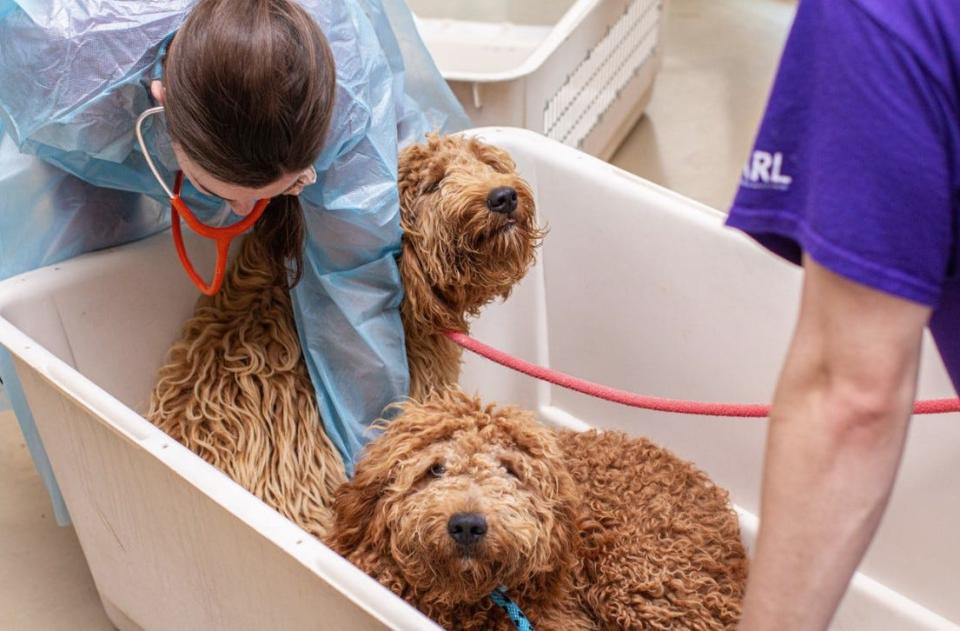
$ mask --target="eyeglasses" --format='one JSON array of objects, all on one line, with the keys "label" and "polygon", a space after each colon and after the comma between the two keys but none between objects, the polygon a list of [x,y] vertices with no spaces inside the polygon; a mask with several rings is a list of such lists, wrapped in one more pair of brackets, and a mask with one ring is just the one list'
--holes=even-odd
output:
[{"label": "eyeglasses", "polygon": [[[216,295],[222,285],[225,274],[229,249],[232,240],[251,228],[262,215],[270,200],[262,199],[258,201],[251,212],[241,220],[229,226],[223,227],[213,227],[203,223],[194,215],[181,198],[183,171],[177,171],[172,191],[161,176],[147,148],[142,131],[143,121],[152,115],[164,112],[162,105],[145,110],[137,119],[135,130],[138,141],[148,166],[156,179],[171,201],[171,215],[172,233],[176,249],[181,262],[187,274],[202,293],[208,296]],[[192,265],[183,242],[180,221],[181,217],[193,231],[208,239],[214,240],[216,244],[217,256],[213,278],[209,284],[205,283]]]}]

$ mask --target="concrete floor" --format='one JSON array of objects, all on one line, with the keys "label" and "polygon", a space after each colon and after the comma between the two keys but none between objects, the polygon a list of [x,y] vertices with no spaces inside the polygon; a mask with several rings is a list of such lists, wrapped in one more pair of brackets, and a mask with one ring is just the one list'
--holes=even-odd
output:
[{"label": "concrete floor", "polygon": [[735,193],[741,169],[750,151],[796,4],[795,0],[669,0],[667,18],[663,30],[664,60],[646,116],[639,122],[611,160],[613,164],[715,208],[726,210]]},{"label": "concrete floor", "polygon": [[56,526],[47,493],[33,465],[14,416],[8,412],[0,415],[0,629],[11,631],[97,631],[113,629],[104,613],[74,530]]},{"label": "concrete floor", "polygon": [[[795,0],[670,0],[664,34],[665,59],[649,109],[612,160],[614,164],[714,207],[725,209],[733,198],[741,166],[748,155],[795,6]],[[0,629],[7,631],[107,630],[112,628],[102,610],[74,530],[55,526],[46,492],[33,467],[13,415],[0,413]]]}]

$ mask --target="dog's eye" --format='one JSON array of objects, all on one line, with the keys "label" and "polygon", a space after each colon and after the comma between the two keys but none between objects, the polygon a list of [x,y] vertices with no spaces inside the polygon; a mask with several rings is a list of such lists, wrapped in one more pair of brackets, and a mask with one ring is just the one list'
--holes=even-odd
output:
[{"label": "dog's eye", "polygon": [[445,474],[446,470],[445,466],[440,463],[435,463],[430,467],[429,471],[429,475],[435,478],[441,477]]},{"label": "dog's eye", "polygon": [[423,192],[427,194],[432,193],[438,191],[442,180],[438,180],[428,184],[424,187]]},{"label": "dog's eye", "polygon": [[519,476],[517,472],[517,467],[512,462],[504,460],[505,461],[501,461],[501,464],[508,474],[513,477],[519,479]]}]

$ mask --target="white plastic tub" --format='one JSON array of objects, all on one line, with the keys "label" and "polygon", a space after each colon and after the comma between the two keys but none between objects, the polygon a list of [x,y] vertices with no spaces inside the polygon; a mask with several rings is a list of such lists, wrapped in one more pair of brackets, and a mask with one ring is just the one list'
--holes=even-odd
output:
[{"label": "white plastic tub", "polygon": [[660,62],[659,34],[663,13],[662,0],[407,0],[417,19],[418,29],[442,73],[476,125],[505,125],[528,128],[607,160],[642,114],[649,99]]},{"label": "white plastic tub", "polygon": [[[0,284],[0,344],[10,347],[107,613],[120,629],[427,629],[431,625],[420,615],[139,416],[165,352],[192,309],[196,293],[181,270],[167,234],[24,275]],[[656,395],[718,401],[766,401],[770,396],[793,323],[801,275],[740,235],[722,227],[719,213],[525,130],[486,130],[476,132],[511,152],[536,191],[540,212],[551,229],[537,266],[507,303],[489,308],[474,328],[475,337],[525,358],[614,386]],[[915,420],[896,492],[875,543],[834,624],[840,630],[956,629],[959,621],[960,513],[960,417],[948,415]],[[753,537],[765,421],[689,418],[626,409],[540,384],[479,359],[469,358],[463,383],[489,399],[519,403],[538,411],[545,421],[573,427],[596,425],[649,436],[704,467],[716,481],[732,491],[748,541]],[[921,375],[921,396],[949,396],[951,390],[937,355],[927,341]]]}]

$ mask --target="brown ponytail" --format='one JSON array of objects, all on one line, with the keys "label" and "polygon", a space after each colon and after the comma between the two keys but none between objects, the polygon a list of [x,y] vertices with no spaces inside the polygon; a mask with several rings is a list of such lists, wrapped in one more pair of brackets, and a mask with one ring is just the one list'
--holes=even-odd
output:
[{"label": "brown ponytail", "polygon": [[[199,0],[176,35],[165,64],[164,81],[166,90],[165,109],[170,135],[193,162],[222,182],[256,189],[311,166],[321,151],[333,111],[335,88],[335,67],[330,47],[315,21],[292,0]],[[281,196],[272,200],[254,232],[281,266],[292,261],[292,281],[295,285],[302,272],[302,255],[305,227],[299,200],[292,196]]]},{"label": "brown ponytail", "polygon": [[303,245],[306,231],[301,206],[297,197],[285,195],[273,198],[260,220],[256,224],[250,238],[258,239],[266,252],[267,258],[275,264],[276,283],[292,288],[299,282],[303,272]]}]

